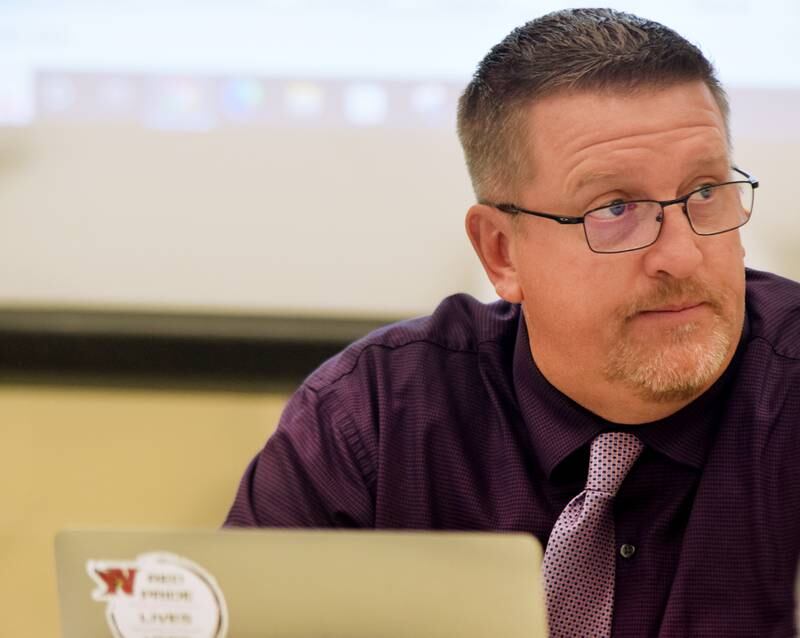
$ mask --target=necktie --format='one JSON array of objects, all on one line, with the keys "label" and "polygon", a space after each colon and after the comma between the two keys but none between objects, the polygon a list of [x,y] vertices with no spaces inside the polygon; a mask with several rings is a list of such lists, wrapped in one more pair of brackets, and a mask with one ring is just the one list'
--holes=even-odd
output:
[{"label": "necktie", "polygon": [[591,444],[588,478],[584,490],[569,502],[557,520],[547,544],[543,564],[544,578],[551,638],[606,638],[610,636],[614,597],[615,553],[614,522],[612,512],[613,499],[626,475],[642,450],[643,445],[635,435],[623,432],[606,432],[597,436]]}]

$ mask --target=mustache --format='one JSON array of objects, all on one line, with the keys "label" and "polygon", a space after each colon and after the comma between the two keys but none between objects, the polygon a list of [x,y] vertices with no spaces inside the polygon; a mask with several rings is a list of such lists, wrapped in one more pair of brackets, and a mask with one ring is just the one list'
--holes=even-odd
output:
[{"label": "mustache", "polygon": [[624,320],[628,320],[640,313],[671,305],[708,303],[717,314],[722,313],[725,303],[726,295],[723,291],[696,279],[676,279],[671,277],[659,280],[653,290],[634,299],[619,310],[620,317]]}]

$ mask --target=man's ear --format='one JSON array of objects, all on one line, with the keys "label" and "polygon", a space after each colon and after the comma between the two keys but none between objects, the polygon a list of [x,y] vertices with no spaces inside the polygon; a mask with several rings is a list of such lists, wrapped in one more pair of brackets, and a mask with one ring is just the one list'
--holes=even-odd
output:
[{"label": "man's ear", "polygon": [[512,245],[514,240],[514,229],[511,217],[493,207],[482,204],[476,204],[468,209],[465,221],[466,232],[492,284],[500,297],[512,303],[522,302],[522,292],[519,285],[517,273],[513,259]]}]

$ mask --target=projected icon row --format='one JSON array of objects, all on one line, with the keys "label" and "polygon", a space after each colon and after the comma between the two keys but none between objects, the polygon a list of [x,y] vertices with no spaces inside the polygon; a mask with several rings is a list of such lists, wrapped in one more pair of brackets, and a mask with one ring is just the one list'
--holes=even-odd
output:
[{"label": "projected icon row", "polygon": [[463,85],[453,82],[376,81],[364,79],[306,79],[129,75],[49,72],[40,74],[35,81],[35,111],[42,120],[75,121],[102,121],[136,123],[149,127],[177,130],[201,130],[224,126],[244,125],[394,127],[448,127],[454,122],[455,103]]}]

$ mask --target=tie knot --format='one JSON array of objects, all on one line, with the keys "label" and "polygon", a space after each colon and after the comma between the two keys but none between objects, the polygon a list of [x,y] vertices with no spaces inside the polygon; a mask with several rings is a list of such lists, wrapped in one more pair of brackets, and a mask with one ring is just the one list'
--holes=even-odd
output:
[{"label": "tie knot", "polygon": [[643,449],[643,445],[637,437],[630,433],[613,431],[601,433],[591,443],[589,469],[586,490],[602,492],[612,496],[616,494],[622,482]]}]

